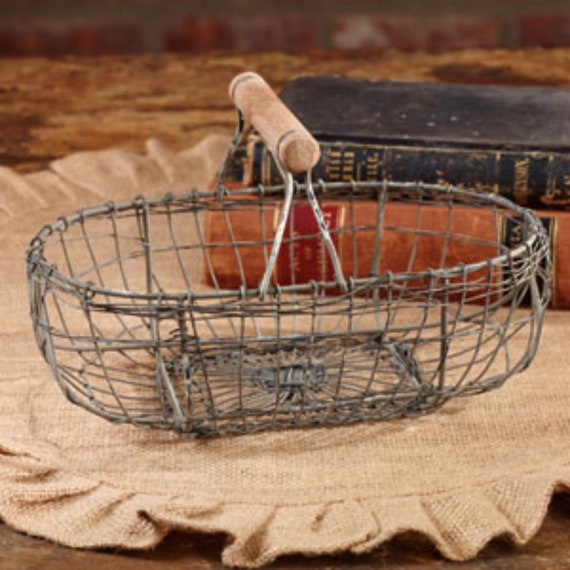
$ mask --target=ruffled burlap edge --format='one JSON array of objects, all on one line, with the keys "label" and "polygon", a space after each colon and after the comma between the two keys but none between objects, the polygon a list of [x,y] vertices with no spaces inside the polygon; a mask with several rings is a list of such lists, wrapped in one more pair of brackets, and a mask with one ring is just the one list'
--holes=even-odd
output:
[{"label": "ruffled burlap edge", "polygon": [[[172,530],[227,534],[229,539],[221,558],[226,565],[255,568],[269,563],[281,555],[296,553],[312,555],[342,552],[365,553],[402,532],[415,531],[427,537],[447,559],[462,561],[474,557],[493,538],[504,535],[518,545],[528,542],[541,526],[554,491],[570,490],[570,466],[561,466],[550,473],[530,473],[517,479],[492,482],[475,490],[447,492],[438,495],[343,501],[321,504],[271,506],[231,503],[193,504],[176,496],[135,493],[53,467],[38,459],[4,449],[0,470],[2,489],[0,496],[0,514],[5,522],[17,529],[74,547],[83,548],[119,547],[134,549],[153,548]],[[53,509],[53,501],[58,501],[58,510]],[[86,512],[93,513],[88,520],[85,516]]]}]

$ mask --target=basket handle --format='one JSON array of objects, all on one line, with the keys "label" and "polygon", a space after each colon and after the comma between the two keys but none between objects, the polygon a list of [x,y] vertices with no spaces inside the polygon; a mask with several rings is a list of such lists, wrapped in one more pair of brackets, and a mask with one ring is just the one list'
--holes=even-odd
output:
[{"label": "basket handle", "polygon": [[292,174],[305,173],[306,179],[305,190],[333,266],[336,281],[342,291],[348,291],[337,252],[313,189],[311,178],[311,170],[320,158],[320,148],[318,143],[304,126],[276,95],[262,77],[253,72],[245,72],[235,77],[230,86],[230,97],[238,110],[238,126],[234,140],[234,146],[242,126],[242,116],[248,120],[259,133],[275,159],[284,177],[284,201],[270,254],[264,275],[259,285],[259,294],[262,299],[266,293],[277,261],[292,203],[294,186]]},{"label": "basket handle", "polygon": [[296,174],[310,171],[317,162],[320,155],[320,149],[318,143],[304,126],[285,105],[260,75],[253,72],[246,72],[238,75],[234,78],[229,88],[230,98],[245,117],[259,133],[274,156],[278,158],[290,173]]}]

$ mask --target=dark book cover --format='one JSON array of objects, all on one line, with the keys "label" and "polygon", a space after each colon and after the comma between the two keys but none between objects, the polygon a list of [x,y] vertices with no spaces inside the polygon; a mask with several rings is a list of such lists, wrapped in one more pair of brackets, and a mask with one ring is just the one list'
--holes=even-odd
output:
[{"label": "dark book cover", "polygon": [[570,151],[570,90],[562,88],[490,86],[419,82],[377,81],[330,76],[303,76],[290,81],[279,94],[284,102],[315,137],[321,140],[367,142],[401,145],[449,146],[470,148],[519,149],[565,152]]},{"label": "dark book cover", "polygon": [[[419,181],[454,185],[502,195],[521,205],[536,208],[566,210],[570,208],[570,90],[557,88],[484,86],[432,83],[375,81],[326,76],[304,76],[293,80],[281,91],[281,98],[321,144],[321,157],[313,172],[313,178],[327,181],[372,180]],[[281,178],[262,141],[250,135],[244,145],[238,149],[229,178],[250,185],[279,183]]]}]

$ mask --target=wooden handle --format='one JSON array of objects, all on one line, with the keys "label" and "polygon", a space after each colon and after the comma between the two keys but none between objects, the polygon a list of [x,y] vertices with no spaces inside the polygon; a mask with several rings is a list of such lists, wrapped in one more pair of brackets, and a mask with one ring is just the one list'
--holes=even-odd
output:
[{"label": "wooden handle", "polygon": [[278,157],[288,170],[293,173],[300,173],[309,171],[318,161],[320,154],[319,144],[272,90],[262,77],[252,72],[246,72],[235,77],[230,86],[230,97],[236,106],[260,134],[271,152]]}]

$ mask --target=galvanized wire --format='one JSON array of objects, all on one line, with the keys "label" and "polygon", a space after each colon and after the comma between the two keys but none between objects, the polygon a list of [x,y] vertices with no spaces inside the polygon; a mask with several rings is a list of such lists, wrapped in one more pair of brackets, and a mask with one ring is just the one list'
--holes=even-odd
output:
[{"label": "galvanized wire", "polygon": [[[31,312],[37,341],[64,393],[75,403],[111,421],[169,429],[192,435],[226,434],[313,424],[323,425],[411,416],[434,410],[453,397],[487,391],[528,366],[536,351],[550,290],[549,241],[537,216],[498,196],[447,186],[386,181],[329,183],[320,181],[313,190],[322,208],[342,209],[344,221],[331,227],[328,245],[319,229],[306,232],[285,231],[278,255],[279,270],[266,271],[275,242],[275,225],[285,201],[285,186],[249,188],[230,192],[211,191],[109,204],[87,208],[44,227],[32,241],[27,256]],[[327,254],[333,241],[339,249],[346,291],[340,287]],[[313,188],[295,184],[290,215],[297,215]],[[300,251],[308,246],[316,252],[314,268],[299,267]],[[516,243],[504,239],[507,224],[517,237]]]}]

